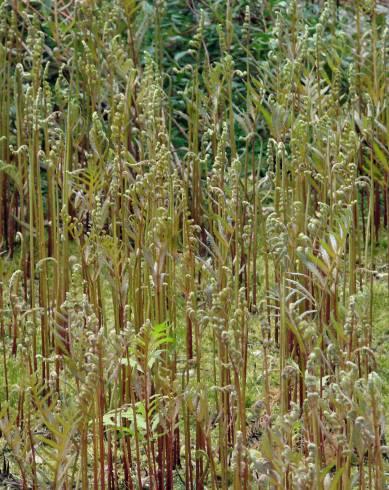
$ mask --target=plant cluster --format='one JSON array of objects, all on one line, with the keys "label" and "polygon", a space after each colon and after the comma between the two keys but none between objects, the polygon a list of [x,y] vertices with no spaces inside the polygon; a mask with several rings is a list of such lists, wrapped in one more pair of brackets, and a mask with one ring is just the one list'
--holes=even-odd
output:
[{"label": "plant cluster", "polygon": [[383,384],[377,345],[377,318],[389,310],[389,120],[387,8],[375,0],[347,2],[270,1],[114,0],[0,1],[0,294],[0,447],[5,462],[0,482],[26,489],[153,489],[380,490],[386,487],[388,448],[385,441]]}]

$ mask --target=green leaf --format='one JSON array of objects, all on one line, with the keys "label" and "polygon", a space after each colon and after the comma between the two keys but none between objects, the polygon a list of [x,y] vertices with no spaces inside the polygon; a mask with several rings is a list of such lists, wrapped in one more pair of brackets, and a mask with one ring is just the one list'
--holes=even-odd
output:
[{"label": "green leaf", "polygon": [[386,172],[389,172],[389,166],[387,158],[384,153],[376,142],[373,142],[373,147],[377,158],[383,166]]},{"label": "green leaf", "polygon": [[22,192],[22,183],[20,174],[16,166],[11,164],[8,164],[1,160],[0,161],[0,172],[3,172],[9,177],[13,180],[17,188],[20,193]]},{"label": "green leaf", "polygon": [[331,482],[331,484],[329,488],[329,490],[335,490],[338,488],[338,484],[342,475],[344,471],[344,468],[340,468],[335,474]]},{"label": "green leaf", "polygon": [[270,132],[272,132],[273,128],[272,118],[271,115],[267,109],[261,104],[259,104],[259,109],[263,116],[267,125],[268,125]]}]

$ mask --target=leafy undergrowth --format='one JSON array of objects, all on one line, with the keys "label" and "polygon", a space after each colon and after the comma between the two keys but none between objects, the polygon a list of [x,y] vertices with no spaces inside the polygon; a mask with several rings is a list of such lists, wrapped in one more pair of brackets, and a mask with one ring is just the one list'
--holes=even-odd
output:
[{"label": "leafy undergrowth", "polygon": [[[374,306],[376,311],[376,319],[374,327],[374,345],[377,355],[378,370],[383,381],[383,387],[382,391],[384,410],[385,415],[389,413],[389,383],[386,381],[389,380],[389,358],[388,354],[389,350],[389,328],[388,317],[389,305],[386,285],[381,283],[376,291],[376,297],[374,302]],[[388,435],[388,431],[386,427],[386,432]]]},{"label": "leafy undergrowth", "polygon": [[385,421],[389,406],[388,313],[389,204],[388,7],[374,0],[337,1],[221,1],[70,0],[16,2],[0,1],[0,424],[0,449],[4,463],[0,486],[40,489],[145,489],[383,490],[389,473]]}]

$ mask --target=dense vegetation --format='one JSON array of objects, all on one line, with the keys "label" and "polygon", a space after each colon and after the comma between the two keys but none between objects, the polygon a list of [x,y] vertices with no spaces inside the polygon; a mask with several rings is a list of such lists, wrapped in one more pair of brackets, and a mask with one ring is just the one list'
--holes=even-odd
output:
[{"label": "dense vegetation", "polygon": [[2,0],[0,6],[0,451],[4,460],[0,486],[28,489],[253,489],[340,490],[389,488],[384,416],[389,404],[389,279],[389,176],[388,7],[375,0],[334,1],[272,0]]}]

